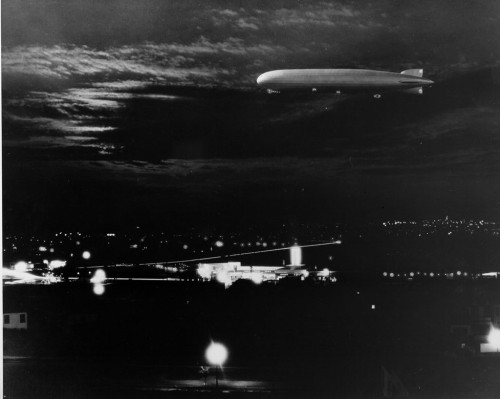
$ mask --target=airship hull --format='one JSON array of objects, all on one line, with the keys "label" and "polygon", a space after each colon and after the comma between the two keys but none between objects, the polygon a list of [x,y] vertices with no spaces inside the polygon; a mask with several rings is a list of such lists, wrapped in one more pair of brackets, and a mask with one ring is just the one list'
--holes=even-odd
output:
[{"label": "airship hull", "polygon": [[273,93],[293,91],[320,92],[334,92],[338,93],[357,92],[368,92],[379,93],[389,91],[406,90],[418,88],[434,83],[427,79],[422,78],[422,70],[410,70],[397,73],[382,71],[355,69],[291,69],[289,70],[278,70],[267,72],[259,76],[257,83],[262,87]]}]

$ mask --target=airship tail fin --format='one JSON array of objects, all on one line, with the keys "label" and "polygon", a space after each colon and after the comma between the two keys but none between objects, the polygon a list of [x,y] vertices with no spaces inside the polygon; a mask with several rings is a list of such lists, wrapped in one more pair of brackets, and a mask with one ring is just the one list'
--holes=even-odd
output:
[{"label": "airship tail fin", "polygon": [[417,77],[423,77],[423,69],[409,69],[401,72],[401,74],[414,76]]},{"label": "airship tail fin", "polygon": [[405,90],[405,92],[411,94],[415,94],[422,95],[423,93],[423,88],[421,87],[414,87],[416,88],[412,88]]}]

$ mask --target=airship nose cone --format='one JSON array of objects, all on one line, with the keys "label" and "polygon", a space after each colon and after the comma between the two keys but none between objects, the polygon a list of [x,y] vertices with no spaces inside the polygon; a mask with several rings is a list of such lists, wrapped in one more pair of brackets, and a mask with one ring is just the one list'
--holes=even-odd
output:
[{"label": "airship nose cone", "polygon": [[257,83],[260,87],[261,86],[265,83],[266,78],[266,74],[268,73],[263,73],[265,74],[261,74],[257,79]]}]

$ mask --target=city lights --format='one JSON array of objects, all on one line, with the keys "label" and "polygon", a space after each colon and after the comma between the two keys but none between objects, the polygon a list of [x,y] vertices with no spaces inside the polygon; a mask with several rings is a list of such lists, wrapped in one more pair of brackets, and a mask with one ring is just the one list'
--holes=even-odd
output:
[{"label": "city lights", "polygon": [[49,269],[54,269],[64,267],[66,266],[66,261],[58,260],[52,260],[48,265]]},{"label": "city lights", "polygon": [[251,276],[251,280],[256,284],[261,284],[263,280],[263,277],[261,273],[252,273]]},{"label": "city lights", "polygon": [[490,332],[488,336],[488,342],[496,347],[496,350],[499,351],[500,347],[500,330],[492,326]]},{"label": "city lights", "polygon": [[228,284],[229,281],[230,283],[230,278],[227,272],[223,271],[220,272],[216,274],[216,280],[220,283],[224,284]]},{"label": "city lights", "polygon": [[328,268],[324,268],[321,272],[318,273],[318,275],[324,277],[328,277],[330,274],[330,270]]},{"label": "city lights", "polygon": [[291,262],[291,266],[300,266],[302,262],[302,252],[301,247],[297,246],[295,246],[290,248],[290,254]]},{"label": "city lights", "polygon": [[95,275],[91,278],[90,282],[96,284],[102,284],[106,279],[106,274],[104,270],[102,269],[97,269],[94,274]]},{"label": "city lights", "polygon": [[487,338],[488,342],[486,343],[481,343],[480,349],[482,354],[483,353],[499,353],[500,351],[500,330],[495,327],[492,325],[490,329],[490,331]]},{"label": "city lights", "polygon": [[14,267],[15,270],[21,272],[26,272],[28,269],[28,263],[27,263],[24,261],[20,261],[16,263]]},{"label": "city lights", "polygon": [[206,264],[199,264],[198,267],[197,272],[200,277],[204,279],[209,279],[211,278],[212,268],[210,265]]}]

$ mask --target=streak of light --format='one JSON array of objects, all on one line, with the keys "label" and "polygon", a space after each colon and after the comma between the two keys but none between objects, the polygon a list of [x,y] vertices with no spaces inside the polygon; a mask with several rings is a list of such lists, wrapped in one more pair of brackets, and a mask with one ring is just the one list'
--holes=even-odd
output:
[{"label": "streak of light", "polygon": [[[231,257],[237,256],[241,256],[265,253],[272,252],[289,250],[292,248],[297,248],[297,245],[292,245],[294,246],[276,248],[256,251],[244,252],[231,254],[199,258],[195,258],[172,261],[157,262],[141,263],[136,266],[149,266],[164,265],[182,263],[189,263],[201,261],[221,259]],[[301,248],[317,247],[322,246],[333,245],[337,245],[342,244],[340,240],[336,241],[323,243],[303,245],[299,246]],[[95,266],[82,266],[77,268],[91,269],[96,268],[101,268],[106,267],[101,265]],[[130,264],[125,266],[135,266]],[[114,268],[121,265],[115,265]]]}]

